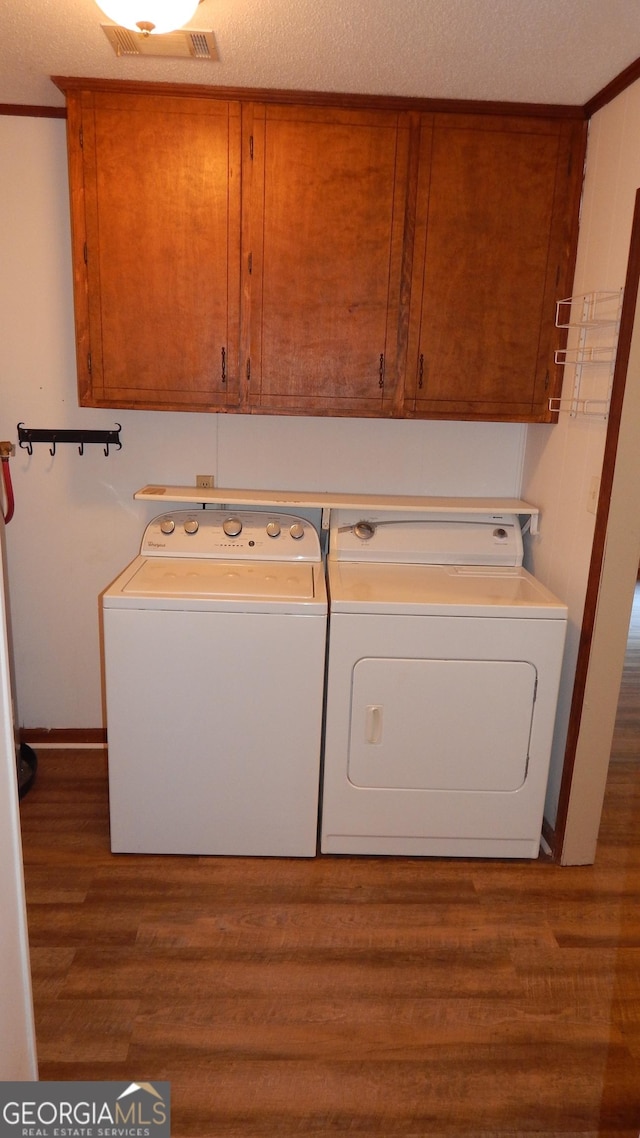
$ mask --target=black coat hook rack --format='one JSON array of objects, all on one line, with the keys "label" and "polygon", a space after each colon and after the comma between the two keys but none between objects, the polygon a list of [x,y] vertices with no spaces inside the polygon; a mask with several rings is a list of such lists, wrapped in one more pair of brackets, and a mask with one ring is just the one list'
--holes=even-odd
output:
[{"label": "black coat hook rack", "polygon": [[112,446],[122,449],[122,443],[120,439],[121,424],[116,424],[116,430],[56,430],[27,428],[21,422],[17,426],[20,447],[27,450],[28,454],[33,455],[33,443],[50,443],[50,456],[55,456],[57,444],[73,443],[78,444],[79,454],[83,456],[85,444],[103,444],[105,457],[108,457]]}]

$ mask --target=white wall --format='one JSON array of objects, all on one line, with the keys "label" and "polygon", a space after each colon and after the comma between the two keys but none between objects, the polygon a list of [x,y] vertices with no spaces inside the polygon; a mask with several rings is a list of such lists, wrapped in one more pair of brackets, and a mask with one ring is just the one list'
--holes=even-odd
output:
[{"label": "white wall", "polygon": [[37,1078],[37,1071],[29,954],[16,771],[16,756],[13,725],[11,682],[9,660],[9,632],[4,585],[4,525],[0,515],[0,910],[2,917],[0,924],[0,1080],[31,1080]]},{"label": "white wall", "polygon": [[[542,508],[541,536],[530,544],[529,563],[534,572],[569,605],[570,621],[545,815],[553,825],[556,817],[573,683],[595,521],[595,516],[587,508],[592,479],[601,473],[607,425],[605,419],[580,415],[572,419],[568,411],[562,411],[557,426],[534,426],[528,432],[521,494]],[[636,190],[640,185],[640,83],[636,83],[593,117],[590,128],[574,294],[582,294],[597,290],[622,288],[625,280]],[[573,368],[566,368],[564,395],[571,396],[574,378]]]},{"label": "white wall", "polygon": [[11,464],[17,505],[7,538],[16,661],[17,699],[22,726],[53,728],[102,727],[97,595],[136,554],[144,523],[157,511],[151,504],[133,502],[132,493],[147,482],[192,483],[196,472],[213,473],[219,486],[453,495],[519,496],[526,427],[513,424],[434,423],[91,410],[78,408],[76,395],[65,126],[61,120],[0,116],[0,216],[3,220],[0,271],[0,439],[17,440],[16,423],[36,428],[110,429],[121,422],[123,449],[105,458],[100,447],[88,447],[81,459],[75,447],[60,447],[52,459],[46,445],[35,446],[32,458],[20,449]]}]

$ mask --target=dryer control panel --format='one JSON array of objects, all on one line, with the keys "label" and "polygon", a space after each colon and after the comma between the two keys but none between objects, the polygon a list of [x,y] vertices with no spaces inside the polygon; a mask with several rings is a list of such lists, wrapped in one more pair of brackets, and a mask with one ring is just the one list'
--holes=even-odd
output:
[{"label": "dryer control panel", "polygon": [[159,556],[268,561],[298,561],[319,562],[321,558],[319,537],[315,528],[307,519],[294,515],[244,510],[232,511],[202,509],[186,511],[172,511],[158,516],[148,524],[143,536],[140,553],[146,557]]},{"label": "dryer control panel", "polygon": [[334,560],[406,564],[477,565],[521,566],[523,559],[523,545],[519,517],[514,514],[489,513],[485,514],[456,512],[418,513],[383,512],[361,513],[340,510],[332,514],[329,559]]}]

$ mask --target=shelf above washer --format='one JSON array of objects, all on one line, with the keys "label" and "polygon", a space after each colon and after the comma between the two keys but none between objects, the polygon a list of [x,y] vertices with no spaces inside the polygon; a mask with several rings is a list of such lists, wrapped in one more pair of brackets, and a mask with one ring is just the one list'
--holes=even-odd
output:
[{"label": "shelf above washer", "polygon": [[404,495],[355,494],[351,493],[277,490],[237,489],[220,487],[210,488],[150,484],[134,493],[134,499],[161,502],[179,502],[197,505],[242,506],[258,506],[284,508],[316,508],[322,510],[322,529],[329,527],[329,514],[332,509],[394,510],[442,512],[489,513],[509,513],[527,516],[531,519],[530,532],[535,535],[538,531],[539,509],[523,500],[514,498],[439,497]]}]

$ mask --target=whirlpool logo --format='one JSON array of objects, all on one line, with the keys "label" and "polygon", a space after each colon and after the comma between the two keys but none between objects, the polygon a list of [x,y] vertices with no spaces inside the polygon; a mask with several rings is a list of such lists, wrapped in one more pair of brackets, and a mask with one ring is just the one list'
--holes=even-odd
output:
[{"label": "whirlpool logo", "polygon": [[170,1084],[166,1082],[133,1082],[128,1084],[113,1082],[8,1082],[0,1084],[0,1137],[23,1138],[170,1138]]}]

